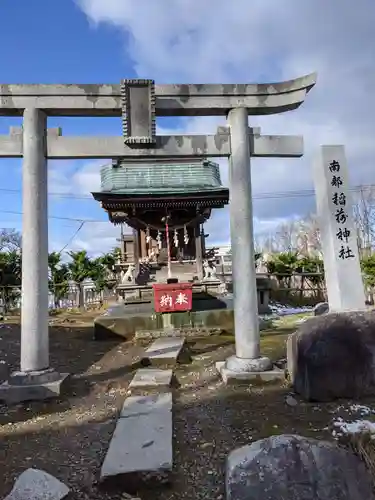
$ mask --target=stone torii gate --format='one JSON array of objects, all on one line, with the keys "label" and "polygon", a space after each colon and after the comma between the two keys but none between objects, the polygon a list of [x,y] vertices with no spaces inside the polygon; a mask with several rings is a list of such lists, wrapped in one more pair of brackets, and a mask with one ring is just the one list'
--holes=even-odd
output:
[{"label": "stone torii gate", "polygon": [[[260,356],[253,236],[253,218],[250,167],[250,157],[299,157],[303,155],[303,138],[298,136],[262,136],[259,128],[249,128],[247,115],[265,115],[285,112],[299,107],[316,81],[316,75],[312,74],[291,81],[269,84],[155,85],[152,80],[123,80],[120,85],[99,84],[33,85],[12,85],[0,84],[0,116],[23,116],[22,131],[12,130],[9,136],[0,136],[0,157],[23,158],[22,290],[21,355],[20,371],[12,374],[7,382],[0,387],[0,398],[9,402],[50,397],[59,394],[66,375],[57,373],[49,364],[48,313],[48,219],[47,196],[47,159],[59,159],[156,157],[175,158],[228,157],[230,173],[230,216],[234,294],[234,314],[236,355],[227,360],[225,368],[234,374],[270,370],[271,364],[268,359]],[[47,116],[83,116],[102,117],[123,116],[123,135],[116,137],[64,137],[58,129],[47,130]],[[219,127],[215,135],[156,136],[156,116],[228,116],[228,127]]]}]

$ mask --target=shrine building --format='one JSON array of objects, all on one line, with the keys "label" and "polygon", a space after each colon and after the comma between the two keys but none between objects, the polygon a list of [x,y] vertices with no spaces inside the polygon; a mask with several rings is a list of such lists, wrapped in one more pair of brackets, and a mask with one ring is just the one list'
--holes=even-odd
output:
[{"label": "shrine building", "polygon": [[153,159],[152,161],[143,159],[133,159],[131,160],[117,160],[101,167],[101,190],[92,194],[108,214],[110,221],[116,225],[126,224],[133,229],[132,243],[135,259],[125,259],[129,262],[133,260],[137,268],[142,261],[155,259],[159,263],[166,263],[169,249],[171,262],[196,261],[196,274],[200,280],[203,275],[203,261],[205,250],[203,225],[210,217],[213,209],[222,208],[229,203],[229,189],[222,186],[219,165],[206,159],[191,160],[179,159]]}]

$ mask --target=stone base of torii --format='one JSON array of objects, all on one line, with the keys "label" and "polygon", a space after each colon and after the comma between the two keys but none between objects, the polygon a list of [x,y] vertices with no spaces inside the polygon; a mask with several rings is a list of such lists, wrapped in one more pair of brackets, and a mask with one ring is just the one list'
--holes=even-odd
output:
[{"label": "stone base of torii", "polygon": [[[0,116],[24,116],[22,133],[13,132],[8,136],[0,136],[0,157],[23,158],[22,302],[21,355],[20,371],[11,375],[8,381],[0,387],[0,399],[10,402],[46,398],[58,395],[67,376],[56,373],[49,365],[48,312],[48,218],[47,195],[47,159],[160,157],[175,158],[229,157],[231,246],[234,293],[234,315],[236,354],[219,367],[225,379],[240,379],[260,373],[264,375],[273,367],[271,361],[260,355],[260,344],[253,237],[253,218],[250,161],[251,157],[300,157],[303,153],[303,141],[301,137],[277,136],[262,136],[259,129],[249,129],[248,115],[262,115],[284,112],[298,108],[303,102],[307,93],[315,85],[316,75],[310,75],[298,79],[275,84],[249,85],[169,85],[155,86],[152,80],[125,80],[119,85],[0,85]],[[63,137],[58,130],[47,131],[47,116],[123,116],[123,137]],[[214,135],[155,136],[155,116],[205,116],[222,115],[228,116],[228,126],[219,128]]]}]

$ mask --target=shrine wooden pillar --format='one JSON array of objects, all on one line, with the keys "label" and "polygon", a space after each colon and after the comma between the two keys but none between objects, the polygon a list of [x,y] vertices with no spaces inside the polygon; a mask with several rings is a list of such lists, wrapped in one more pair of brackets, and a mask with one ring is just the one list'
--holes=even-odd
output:
[{"label": "shrine wooden pillar", "polygon": [[140,265],[139,261],[140,257],[140,237],[139,230],[133,229],[134,241],[134,256],[135,274],[136,278],[139,274],[140,270]]},{"label": "shrine wooden pillar", "polygon": [[203,254],[202,241],[200,225],[199,224],[194,228],[195,244],[196,264],[196,268],[198,279],[201,280],[203,279]]},{"label": "shrine wooden pillar", "polygon": [[146,239],[146,235],[145,231],[141,229],[140,231],[139,229],[140,248],[140,257],[143,258],[148,257],[148,253]]}]

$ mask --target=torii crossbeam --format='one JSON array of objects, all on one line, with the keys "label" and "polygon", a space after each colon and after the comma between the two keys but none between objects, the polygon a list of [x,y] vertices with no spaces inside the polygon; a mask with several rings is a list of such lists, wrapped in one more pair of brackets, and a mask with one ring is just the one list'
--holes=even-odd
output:
[{"label": "torii crossbeam", "polygon": [[[23,158],[22,308],[21,371],[12,375],[7,383],[0,387],[0,398],[9,401],[45,398],[58,394],[64,377],[49,367],[48,321],[48,260],[47,159],[163,157],[228,157],[230,173],[230,213],[236,354],[227,360],[225,369],[235,373],[270,370],[271,364],[268,358],[260,357],[258,312],[254,258],[250,157],[300,157],[303,153],[303,138],[298,136],[261,136],[259,128],[249,128],[247,115],[268,115],[292,110],[299,107],[316,81],[316,74],[311,75],[281,83],[261,84],[155,85],[152,80],[123,80],[120,85],[85,85],[81,84],[61,85],[14,85],[0,84],[0,116],[23,116],[23,129],[12,129],[9,136],[0,136],[0,157]],[[123,135],[116,137],[76,137],[62,136],[59,129],[47,130],[47,116],[123,116]],[[156,136],[156,116],[228,116],[228,127],[219,127],[214,135],[196,135]]]},{"label": "torii crossbeam", "polygon": [[[48,129],[46,158],[51,159],[105,159],[153,157],[184,157],[196,158],[207,157],[230,157],[230,132],[229,127],[219,127],[215,135],[191,135],[157,136],[153,147],[144,148],[125,145],[123,136],[113,137],[92,137],[62,136],[61,129]],[[303,153],[303,136],[260,136],[260,128],[248,128],[251,157],[301,157]],[[0,135],[0,157],[23,158],[23,138],[22,129],[12,128],[10,135]]]}]

